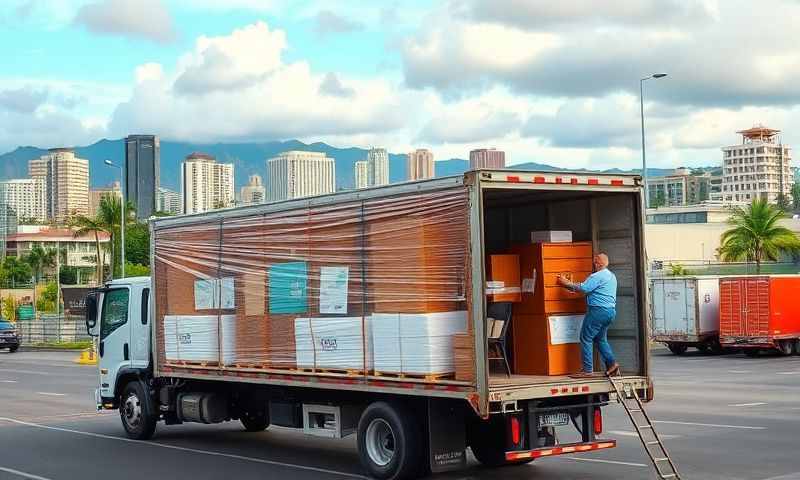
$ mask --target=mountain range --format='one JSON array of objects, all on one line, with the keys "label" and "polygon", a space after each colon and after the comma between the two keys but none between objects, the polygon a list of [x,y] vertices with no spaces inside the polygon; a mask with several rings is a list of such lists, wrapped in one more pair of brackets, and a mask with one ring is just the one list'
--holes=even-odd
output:
[{"label": "mountain range", "polygon": [[[365,159],[368,150],[354,147],[339,148],[320,142],[308,144],[296,140],[243,143],[224,143],[206,144],[179,142],[162,140],[160,144],[160,186],[178,191],[180,179],[180,164],[187,155],[193,152],[202,152],[215,156],[219,162],[234,164],[235,184],[237,188],[246,184],[248,175],[259,174],[267,185],[268,179],[266,160],[286,150],[297,150],[323,152],[335,160],[337,190],[354,188],[354,162]],[[104,139],[87,146],[75,147],[76,156],[90,160],[90,183],[93,188],[105,186],[118,179],[118,171],[105,165],[104,160],[108,159],[121,166],[124,162],[124,139],[110,140]],[[0,179],[27,178],[28,161],[47,153],[45,149],[25,145],[0,156]],[[457,175],[467,170],[469,162],[464,159],[455,158],[436,161],[436,176]],[[390,154],[390,183],[406,180],[405,154]],[[564,170],[563,168],[541,163],[527,162],[510,166],[519,170],[542,171]],[[648,174],[653,177],[668,175],[674,169],[648,168]],[[614,173],[639,173],[641,170],[629,170],[611,169],[603,172]]]}]

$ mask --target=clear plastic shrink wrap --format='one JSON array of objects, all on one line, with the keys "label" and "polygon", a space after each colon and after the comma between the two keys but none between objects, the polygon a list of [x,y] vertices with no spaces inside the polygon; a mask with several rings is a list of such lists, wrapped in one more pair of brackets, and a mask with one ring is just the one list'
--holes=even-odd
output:
[{"label": "clear plastic shrink wrap", "polygon": [[[160,364],[184,368],[232,370],[245,369],[379,377],[383,379],[421,378],[426,381],[455,380],[457,364],[474,364],[474,349],[468,347],[473,334],[470,320],[469,216],[467,188],[459,187],[308,207],[305,201],[229,211],[219,215],[198,216],[177,224],[156,224],[154,234],[154,277],[156,297],[156,333]],[[474,381],[471,375],[459,375],[459,380]]]}]

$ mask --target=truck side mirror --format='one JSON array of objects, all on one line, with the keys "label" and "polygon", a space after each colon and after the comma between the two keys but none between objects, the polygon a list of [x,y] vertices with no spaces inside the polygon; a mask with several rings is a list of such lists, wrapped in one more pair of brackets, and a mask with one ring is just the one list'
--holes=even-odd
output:
[{"label": "truck side mirror", "polygon": [[90,336],[95,336],[92,331],[95,327],[97,322],[97,305],[98,305],[96,292],[92,292],[87,295],[86,302],[85,321],[87,332]]}]

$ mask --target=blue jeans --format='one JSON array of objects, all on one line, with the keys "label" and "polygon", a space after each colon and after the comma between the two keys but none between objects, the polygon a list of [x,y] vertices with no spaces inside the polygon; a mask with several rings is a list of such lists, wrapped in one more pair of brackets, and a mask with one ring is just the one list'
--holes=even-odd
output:
[{"label": "blue jeans", "polygon": [[616,309],[610,308],[589,306],[584,319],[580,335],[582,350],[582,360],[584,372],[593,373],[593,343],[597,343],[598,349],[607,368],[616,362],[610,345],[607,339],[607,332],[616,315]]}]

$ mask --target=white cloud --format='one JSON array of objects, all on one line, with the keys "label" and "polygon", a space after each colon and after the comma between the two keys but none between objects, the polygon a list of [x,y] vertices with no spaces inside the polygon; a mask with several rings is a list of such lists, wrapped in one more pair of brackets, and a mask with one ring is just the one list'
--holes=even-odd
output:
[{"label": "white cloud", "polygon": [[315,30],[318,35],[324,36],[334,34],[343,34],[350,33],[364,29],[364,24],[337,14],[330,10],[320,10],[315,17]]},{"label": "white cloud", "polygon": [[74,19],[75,24],[83,26],[89,31],[100,34],[115,35],[142,38],[160,43],[170,43],[175,39],[176,35],[171,17],[162,0],[102,0],[82,6]]},{"label": "white cloud", "polygon": [[352,96],[330,95],[323,86],[331,87],[330,76],[314,72],[308,63],[301,61],[288,63],[281,57],[286,45],[284,31],[271,29],[262,21],[223,36],[198,38],[193,52],[182,57],[173,68],[153,65],[141,66],[137,71],[138,82],[129,101],[122,103],[114,112],[110,128],[117,136],[140,128],[158,132],[164,138],[199,141],[258,140],[331,135],[352,135],[394,131],[404,126],[403,93],[398,93],[390,83],[380,79],[336,78],[340,86],[353,92]]},{"label": "white cloud", "polygon": [[34,113],[47,99],[50,93],[45,89],[39,89],[29,86],[25,86],[17,89],[0,90],[0,108],[19,113]]}]

